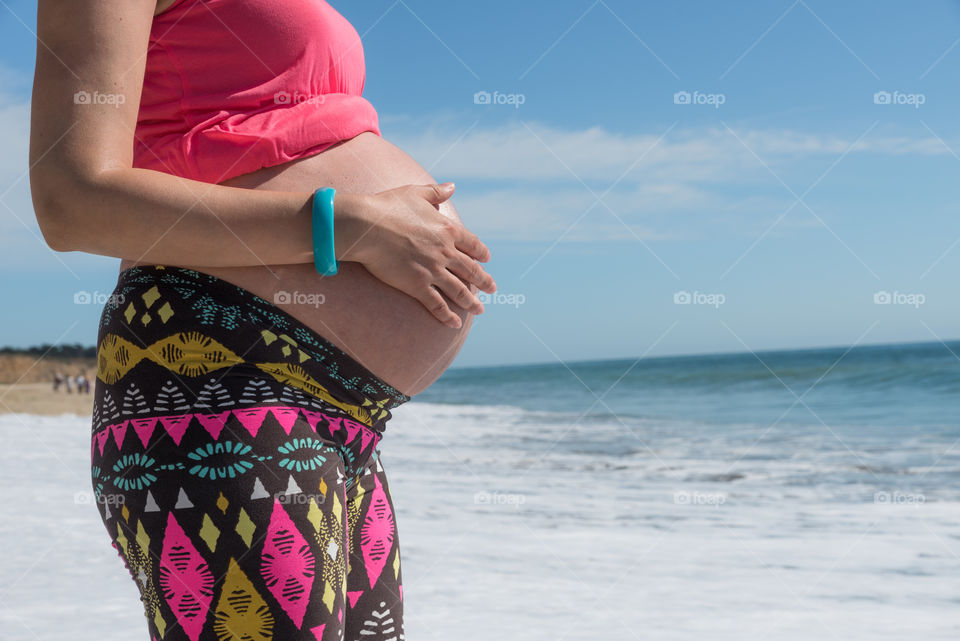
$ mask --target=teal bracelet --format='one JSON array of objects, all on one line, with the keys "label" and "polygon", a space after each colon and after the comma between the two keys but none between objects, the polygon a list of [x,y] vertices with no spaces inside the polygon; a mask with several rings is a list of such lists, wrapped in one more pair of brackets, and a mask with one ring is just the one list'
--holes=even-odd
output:
[{"label": "teal bracelet", "polygon": [[335,256],[333,221],[335,188],[318,188],[314,193],[312,205],[312,232],[314,263],[317,272],[322,275],[336,275],[338,270],[338,263]]}]

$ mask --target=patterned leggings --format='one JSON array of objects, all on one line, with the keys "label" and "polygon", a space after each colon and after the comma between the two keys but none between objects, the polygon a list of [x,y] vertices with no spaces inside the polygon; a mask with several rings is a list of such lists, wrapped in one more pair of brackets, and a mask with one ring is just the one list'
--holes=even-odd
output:
[{"label": "patterned leggings", "polygon": [[99,512],[116,549],[139,590],[152,641],[360,641],[403,640],[400,553],[393,506],[378,446],[391,409],[409,400],[286,312],[241,288],[206,274],[177,267],[149,266],[125,270],[103,312],[98,337],[98,363],[91,449],[93,487]]}]

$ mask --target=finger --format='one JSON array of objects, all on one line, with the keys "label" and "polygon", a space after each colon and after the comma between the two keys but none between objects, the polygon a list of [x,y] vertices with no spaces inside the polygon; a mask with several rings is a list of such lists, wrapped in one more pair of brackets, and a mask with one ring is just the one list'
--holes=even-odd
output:
[{"label": "finger", "polygon": [[483,313],[483,305],[464,283],[461,279],[452,273],[448,271],[441,275],[435,286],[442,290],[450,300],[463,309],[478,314]]},{"label": "finger", "polygon": [[460,233],[455,239],[455,246],[461,251],[481,262],[486,262],[490,260],[490,251],[482,241],[474,234],[464,227],[461,227]]},{"label": "finger", "polygon": [[480,264],[465,254],[460,254],[458,260],[447,268],[464,282],[476,286],[481,290],[493,294],[496,290],[496,285],[492,277],[486,273]]},{"label": "finger", "polygon": [[428,287],[426,293],[418,299],[435,318],[444,324],[455,329],[459,329],[462,324],[461,320],[449,307],[446,302],[437,290],[432,287]]},{"label": "finger", "polygon": [[454,183],[445,183],[442,185],[437,184],[423,185],[421,188],[421,193],[426,200],[432,204],[438,205],[449,199],[453,195],[455,188]]}]

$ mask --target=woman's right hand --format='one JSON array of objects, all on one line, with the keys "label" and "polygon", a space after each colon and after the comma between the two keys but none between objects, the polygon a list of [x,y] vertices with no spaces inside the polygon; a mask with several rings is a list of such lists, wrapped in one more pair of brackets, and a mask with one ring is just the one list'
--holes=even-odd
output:
[{"label": "woman's right hand", "polygon": [[[442,214],[437,207],[453,195],[455,188],[451,182],[440,185],[408,185],[371,195],[350,194],[347,209],[350,228],[342,255],[344,260],[360,262],[376,278],[420,301],[431,314],[448,326],[458,329],[461,325],[460,317],[452,311],[440,292],[466,311],[481,314],[484,306],[469,287],[474,286],[488,293],[496,292],[495,282],[479,263],[489,261],[489,249],[458,221]],[[348,221],[341,219],[340,223],[346,225]]]}]

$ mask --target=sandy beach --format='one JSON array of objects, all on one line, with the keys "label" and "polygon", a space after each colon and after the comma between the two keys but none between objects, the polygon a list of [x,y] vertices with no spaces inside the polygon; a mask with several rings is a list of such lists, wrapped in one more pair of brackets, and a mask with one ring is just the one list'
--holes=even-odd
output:
[{"label": "sandy beach", "polygon": [[72,414],[80,416],[88,416],[92,413],[93,401],[93,394],[66,393],[62,388],[56,392],[52,391],[52,384],[45,383],[0,384],[0,414],[9,413],[24,413],[36,415],[49,415]]},{"label": "sandy beach", "polygon": [[[92,389],[96,370],[96,361],[92,358],[64,358],[50,355],[40,356],[29,354],[0,354],[0,414],[13,413],[26,413],[34,415],[49,415],[74,414],[80,416],[88,416],[92,413],[93,401]],[[65,385],[61,385],[59,390],[53,392],[53,379],[56,372],[73,376],[81,372],[91,380],[91,394],[67,393]]]}]

